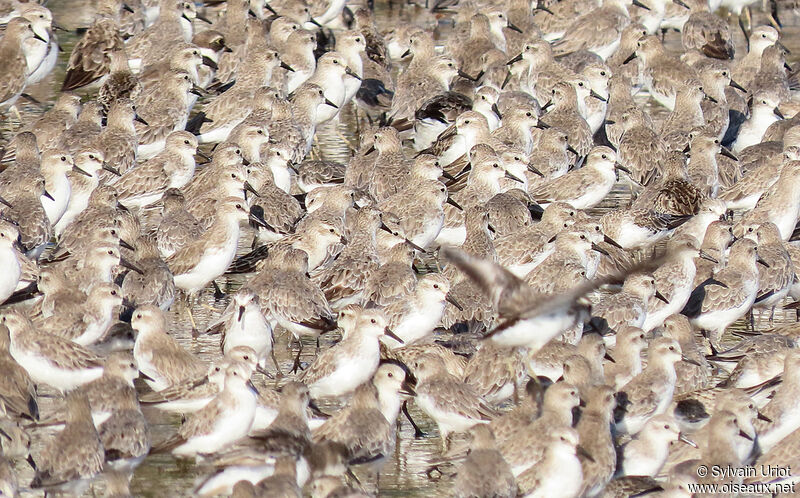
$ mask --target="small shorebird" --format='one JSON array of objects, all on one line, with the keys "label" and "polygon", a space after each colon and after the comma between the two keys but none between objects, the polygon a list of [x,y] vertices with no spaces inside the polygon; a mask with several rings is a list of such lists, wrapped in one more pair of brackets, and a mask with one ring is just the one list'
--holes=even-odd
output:
[{"label": "small shorebird", "polygon": [[157,451],[171,451],[173,454],[186,457],[201,454],[213,454],[233,444],[248,434],[255,415],[257,391],[250,381],[251,370],[245,363],[235,363],[226,368],[223,389],[208,405],[192,415],[181,427],[177,435],[158,446]]},{"label": "small shorebird", "polygon": [[401,342],[403,341],[387,328],[384,314],[377,310],[365,310],[358,318],[351,333],[339,343],[320,354],[312,364],[298,378],[308,386],[312,399],[341,396],[352,391],[372,377],[378,366],[380,356],[378,339],[385,334]]},{"label": "small shorebird", "polygon": [[44,449],[36,462],[36,474],[31,484],[32,488],[43,488],[50,492],[64,491],[80,495],[88,486],[92,479],[102,471],[104,460],[104,450],[96,429],[92,421],[89,403],[85,394],[76,392],[67,395],[67,422],[65,427]]},{"label": "small shorebird", "polygon": [[712,344],[718,344],[726,328],[749,310],[755,301],[758,288],[758,273],[757,262],[760,258],[757,253],[757,246],[754,241],[747,239],[739,239],[731,247],[727,265],[695,289],[681,313],[687,316],[695,327],[708,332]]},{"label": "small shorebird", "polygon": [[471,386],[460,381],[447,371],[444,362],[436,356],[418,358],[413,371],[418,380],[417,393],[415,403],[435,421],[439,429],[442,448],[444,453],[449,445],[448,435],[465,431],[477,424],[486,424],[498,414]]},{"label": "small shorebird", "polygon": [[181,347],[174,338],[168,335],[166,314],[157,307],[150,305],[146,305],[134,310],[131,321],[131,327],[138,332],[133,351],[134,356],[141,371],[153,380],[146,381],[154,391],[160,391],[188,379],[195,379],[203,375],[207,369],[207,365]]},{"label": "small shorebird", "polygon": [[495,447],[495,437],[490,426],[479,424],[471,430],[472,440],[469,454],[464,462],[457,471],[454,485],[455,489],[454,496],[459,497],[481,496],[510,497],[516,496],[517,489],[511,469]]},{"label": "small shorebird", "polygon": [[639,432],[649,419],[666,411],[672,400],[676,379],[675,364],[682,359],[682,351],[677,341],[667,338],[660,338],[653,341],[648,349],[649,362],[645,370],[619,389],[618,406],[615,413],[616,427],[620,433],[635,434]]},{"label": "small shorebird", "polygon": [[50,334],[35,331],[29,319],[17,311],[5,311],[0,321],[9,329],[10,339],[9,353],[29,374],[35,382],[46,384],[63,392],[68,391],[99,378],[103,372],[102,360],[85,348],[67,339]]},{"label": "small shorebird", "polygon": [[585,209],[595,206],[607,196],[617,180],[616,169],[626,169],[617,164],[617,155],[613,150],[607,147],[601,146],[593,149],[589,152],[586,163],[583,167],[535,188],[531,195],[540,204],[545,205],[557,201],[565,202],[577,209]]},{"label": "small shorebird", "polygon": [[127,208],[140,208],[158,202],[168,188],[181,189],[189,182],[194,174],[195,168],[194,156],[197,149],[197,139],[191,134],[184,131],[177,131],[170,134],[166,139],[164,151],[145,162],[134,167],[111,184],[117,190],[119,202]]}]

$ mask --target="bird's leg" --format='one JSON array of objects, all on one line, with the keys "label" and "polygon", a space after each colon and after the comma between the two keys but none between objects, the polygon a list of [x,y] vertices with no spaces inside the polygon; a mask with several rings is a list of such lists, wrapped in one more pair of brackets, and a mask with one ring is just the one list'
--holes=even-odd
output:
[{"label": "bird's leg", "polygon": [[405,416],[411,424],[415,431],[414,438],[420,438],[428,435],[420,429],[414,421],[409,412],[408,407],[408,400],[404,400],[402,407],[402,411]]},{"label": "bird's leg", "polygon": [[361,124],[360,122],[358,110],[358,106],[354,105],[353,109],[356,128],[356,136],[358,140],[358,146],[360,149],[361,141]]},{"label": "bird's leg", "polygon": [[215,300],[219,300],[223,299],[226,295],[220,288],[218,284],[214,281],[212,279],[212,284],[214,288],[214,296]]},{"label": "bird's leg", "polygon": [[14,115],[19,122],[22,123],[22,119],[21,114],[17,106],[13,105],[10,109],[10,110]]},{"label": "bird's leg", "polygon": [[443,455],[448,453],[449,448],[450,444],[449,438],[449,434],[442,434],[440,435],[441,443],[441,450]]},{"label": "bird's leg", "polygon": [[192,294],[187,294],[187,311],[192,327],[192,331],[191,329],[193,339],[199,337],[199,331],[198,329],[192,313],[192,309],[193,303],[196,299],[196,295]]},{"label": "bird's leg", "polygon": [[335,129],[338,136],[348,148],[348,152],[351,152],[357,150],[347,137],[344,134],[341,129],[338,125],[335,125]]},{"label": "bird's leg", "polygon": [[276,357],[275,355],[275,351],[274,346],[271,351],[271,356],[277,372],[276,377],[278,379],[283,377],[283,375]]},{"label": "bird's leg", "polygon": [[291,373],[297,373],[297,372],[300,368],[300,358],[303,348],[302,340],[298,337],[297,342],[298,340],[298,350],[296,355]]}]

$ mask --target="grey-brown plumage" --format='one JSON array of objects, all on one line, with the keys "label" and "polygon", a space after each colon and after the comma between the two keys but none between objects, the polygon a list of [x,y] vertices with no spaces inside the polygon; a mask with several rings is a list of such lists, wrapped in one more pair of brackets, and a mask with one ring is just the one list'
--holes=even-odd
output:
[{"label": "grey-brown plumage", "polygon": [[253,435],[249,445],[260,448],[261,452],[298,456],[302,456],[311,443],[311,432],[308,426],[308,422],[306,413],[310,399],[308,388],[300,382],[291,381],[282,388],[280,401],[277,416],[268,428]]},{"label": "grey-brown plumage", "polygon": [[363,294],[365,284],[371,273],[377,269],[379,265],[376,246],[376,232],[383,223],[379,212],[373,208],[364,208],[359,211],[356,217],[354,231],[348,244],[333,264],[314,275],[313,280],[324,290],[326,299],[331,303],[347,299],[360,298]]},{"label": "grey-brown plumage", "polygon": [[526,356],[520,348],[507,348],[495,345],[487,341],[482,346],[473,356],[467,364],[464,375],[464,381],[471,386],[483,397],[493,403],[499,403],[515,395],[519,386],[527,375],[526,366]]},{"label": "grey-brown plumage", "polygon": [[485,425],[478,425],[472,429],[472,440],[470,452],[464,462],[457,471],[454,485],[454,496],[461,498],[493,496],[498,498],[516,496],[516,486],[511,469],[500,453],[495,447],[495,438],[491,428]]},{"label": "grey-brown plumage", "polygon": [[[343,445],[346,449],[346,459],[352,463],[365,463],[377,460],[384,461],[394,450],[396,442],[395,438],[394,421],[387,420],[381,411],[379,387],[372,381],[368,381],[357,388],[353,396],[347,406],[332,417],[315,432],[313,438],[316,443],[327,441]],[[377,372],[375,378],[377,382],[382,372]],[[404,380],[398,378],[398,385]],[[389,366],[388,368],[398,368],[402,372],[397,366]],[[398,371],[391,374],[396,375]]]},{"label": "grey-brown plumage", "polygon": [[698,50],[708,57],[719,59],[733,59],[735,50],[729,24],[716,15],[708,11],[707,5],[697,1],[689,1],[692,13],[682,28],[682,45],[686,51]]},{"label": "grey-brown plumage", "polygon": [[136,250],[134,254],[136,258],[135,264],[143,273],[132,271],[125,274],[121,286],[122,294],[134,308],[143,305],[154,305],[162,309],[168,309],[174,300],[176,292],[173,276],[168,267],[159,254],[155,235],[143,235],[134,242]]},{"label": "grey-brown plumage", "polygon": [[293,456],[284,455],[276,458],[274,473],[269,477],[260,482],[253,490],[253,494],[244,493],[239,484],[234,487],[232,498],[266,497],[273,498],[301,498],[303,494],[301,489],[298,485],[297,478],[297,459]]},{"label": "grey-brown plumage", "polygon": [[35,488],[46,488],[64,485],[68,487],[75,486],[78,490],[83,489],[82,484],[88,485],[88,481],[102,471],[104,459],[104,449],[92,421],[89,403],[85,394],[74,393],[67,396],[67,422],[65,427],[46,447],[40,454],[37,460],[37,470],[31,485]]},{"label": "grey-brown plumage", "polygon": [[754,305],[757,308],[772,310],[770,321],[775,308],[788,293],[790,288],[797,277],[795,268],[789,254],[784,245],[777,227],[774,223],[766,222],[758,226],[755,233],[758,243],[759,256],[766,264],[758,264],[758,276],[759,287]]},{"label": "grey-brown plumage", "polygon": [[653,341],[648,349],[649,363],[645,369],[619,390],[617,406],[614,415],[617,431],[632,434],[637,433],[649,419],[654,416],[665,412],[672,400],[676,378],[674,364],[681,360],[682,355],[680,346],[678,342],[669,338],[660,338]]},{"label": "grey-brown plumage", "polygon": [[[25,128],[36,135],[36,140],[40,150],[53,146],[57,141],[61,133],[74,124],[81,108],[80,96],[70,92],[63,92],[58,98],[53,107],[30,125]],[[10,152],[11,147],[6,149],[6,155]]]},{"label": "grey-brown plumage", "polygon": [[335,328],[335,319],[323,292],[307,277],[308,265],[308,257],[304,251],[285,246],[276,246],[271,249],[267,262],[258,275],[249,281],[247,285],[258,295],[264,315],[269,320],[275,320],[296,335],[315,335],[324,330],[329,330]]},{"label": "grey-brown plumage", "polygon": [[440,359],[431,355],[418,359],[417,363],[412,369],[418,379],[417,396],[414,402],[436,422],[439,429],[442,446],[445,450],[448,446],[448,436],[452,433],[462,432],[478,424],[488,423],[491,419],[497,416],[497,412],[469,385],[461,381],[445,370],[445,363]]},{"label": "grey-brown plumage", "polygon": [[65,78],[61,90],[71,90],[85,86],[101,78],[110,71],[111,63],[111,52],[123,49],[124,43],[118,31],[118,25],[121,2],[114,0],[99,2],[97,17],[81,39],[74,47],[70,57]]},{"label": "grey-brown plumage", "polygon": [[499,448],[505,460],[511,465],[513,473],[517,476],[540,461],[544,454],[548,441],[542,438],[542,434],[546,434],[554,428],[559,427],[571,427],[573,420],[572,410],[580,404],[579,390],[573,385],[562,381],[549,387],[545,392],[541,416],[531,423],[521,427],[520,431],[507,439]]},{"label": "grey-brown plumage", "polygon": [[0,378],[0,406],[4,412],[26,417],[36,421],[39,417],[38,398],[33,382],[27,373],[11,356],[8,351],[9,341],[8,331],[4,326],[0,331],[0,369],[5,373]]},{"label": "grey-brown plumage", "polygon": [[191,241],[197,239],[203,230],[200,224],[195,218],[184,206],[184,197],[179,189],[168,189],[164,194],[162,208],[162,218],[155,235],[159,251],[163,257],[169,257]]},{"label": "grey-brown plumage", "polygon": [[[169,134],[176,130],[185,126],[188,115],[188,94],[193,85],[190,74],[182,71],[169,71],[163,75],[158,84],[154,85],[148,92],[144,92],[136,102],[137,112],[148,124],[137,126],[137,136],[140,146],[149,145],[147,157],[151,157],[161,149],[163,145],[159,148],[157,144],[163,144]],[[138,154],[143,154],[138,149]]]},{"label": "grey-brown plumage", "polygon": [[131,72],[128,62],[128,58],[125,50],[116,50],[110,53],[110,74],[99,90],[97,99],[107,113],[116,100],[124,98],[136,100],[142,91],[142,85],[138,77]]},{"label": "grey-brown plumage", "polygon": [[113,412],[109,418],[99,426],[98,431],[105,453],[106,465],[116,468],[135,468],[149,452],[151,446],[150,431],[148,424],[141,412],[137,409],[127,409]]},{"label": "grey-brown plumage", "polygon": [[683,355],[696,363],[691,363],[683,360],[675,364],[677,378],[675,388],[674,395],[679,396],[708,387],[711,380],[709,364],[698,344],[693,330],[686,317],[679,314],[675,314],[666,318],[663,325],[663,335],[676,340],[680,344]]},{"label": "grey-brown plumage", "polygon": [[258,191],[259,195],[251,201],[251,210],[255,209],[258,214],[263,216],[264,220],[272,229],[260,229],[259,236],[262,240],[271,241],[291,234],[304,213],[299,201],[276,185],[270,164],[286,165],[288,161],[285,151],[274,149],[267,151],[266,164],[258,162],[251,163],[248,167],[250,172],[248,180],[253,187]]},{"label": "grey-brown plumage", "polygon": [[583,412],[576,427],[578,432],[581,445],[592,458],[578,455],[581,462],[584,481],[581,495],[593,496],[599,493],[609,481],[613,475],[616,467],[617,457],[612,435],[608,429],[613,419],[613,412],[616,405],[615,393],[612,387],[600,385],[590,389],[585,395],[587,399],[586,408]]},{"label": "grey-brown plumage", "polygon": [[23,43],[34,37],[33,29],[29,21],[20,16],[10,21],[0,42],[0,70],[4,76],[0,80],[0,105],[7,106],[12,105],[22,92],[26,85],[27,67],[25,55],[23,51]]},{"label": "grey-brown plumage", "polygon": [[408,244],[400,243],[390,250],[385,263],[369,276],[366,282],[363,302],[368,303],[374,303],[380,306],[387,306],[405,298],[413,292],[417,284],[417,278],[413,270],[412,265],[416,253]]},{"label": "grey-brown plumage", "polygon": [[69,153],[73,154],[84,148],[92,146],[102,130],[102,107],[97,101],[89,101],[83,105],[81,112],[76,123],[60,134],[56,147],[59,150],[64,150]]},{"label": "grey-brown plumage", "polygon": [[593,144],[591,129],[585,119],[577,111],[577,95],[574,87],[570,83],[560,82],[553,87],[551,98],[554,107],[539,120],[546,126],[558,129],[567,134],[571,145],[577,152],[579,157],[587,156]]}]

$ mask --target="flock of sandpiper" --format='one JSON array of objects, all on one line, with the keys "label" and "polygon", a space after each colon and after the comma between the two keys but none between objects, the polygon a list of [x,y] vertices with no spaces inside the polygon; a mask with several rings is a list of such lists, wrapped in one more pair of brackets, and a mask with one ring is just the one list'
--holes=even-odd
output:
[{"label": "flock of sandpiper", "polygon": [[[148,454],[170,453],[197,466],[199,478],[187,496],[378,496],[382,465],[399,451],[397,426],[405,415],[420,438],[440,438],[441,449],[426,477],[448,483],[438,488],[459,497],[693,496],[703,484],[729,485],[718,493],[736,496],[736,489],[789,492],[800,474],[800,325],[772,327],[774,312],[800,297],[800,80],[787,62],[780,18],[791,19],[795,5],[785,0],[763,4],[765,25],[754,23],[749,0],[507,0],[442,0],[387,7],[407,10],[403,22],[377,24],[373,6],[334,0],[214,0],[201,5],[186,0],[98,0],[94,17],[72,49],[56,102],[38,102],[25,91],[48,77],[59,60],[58,29],[50,9],[34,1],[1,0],[0,105],[7,134],[0,145],[0,496],[85,493],[97,483],[107,496],[131,496],[130,480]],[[221,351],[209,363],[175,340],[176,316],[198,334],[220,334]],[[334,130],[353,152],[346,164],[322,160],[321,129]],[[150,418],[156,409],[181,415],[181,425],[166,439],[153,437]],[[214,292],[223,309],[200,321],[201,294]],[[293,362],[277,360],[275,338],[290,333]],[[431,418],[438,431],[424,435],[411,416]],[[340,117],[356,123],[355,144],[341,132]],[[702,469],[785,469],[774,473],[706,472]],[[245,274],[240,289],[224,285],[229,274]],[[744,32],[746,47],[733,43],[738,28]]]}]

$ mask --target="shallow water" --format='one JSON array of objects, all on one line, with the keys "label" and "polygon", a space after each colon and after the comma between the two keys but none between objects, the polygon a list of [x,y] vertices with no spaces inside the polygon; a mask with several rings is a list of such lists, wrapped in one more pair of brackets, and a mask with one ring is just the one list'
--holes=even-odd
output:
[{"label": "shallow water", "polygon": [[[396,451],[383,467],[379,483],[380,494],[388,496],[430,496],[436,494],[448,494],[451,481],[446,474],[454,472],[451,466],[442,466],[443,475],[436,473],[430,478],[426,472],[439,455],[439,441],[433,423],[412,406],[412,414],[429,437],[415,439],[413,430],[405,420],[399,425]],[[155,455],[148,457],[135,473],[130,490],[137,496],[189,496],[197,479],[206,473],[209,469],[178,462],[169,455]],[[219,357],[219,339],[214,336],[192,337],[184,303],[178,301],[170,313],[172,320],[172,333],[182,345],[202,359],[210,360]],[[56,99],[64,73],[64,68],[77,35],[58,33],[64,49],[55,71],[40,83],[25,90],[47,107]],[[90,0],[52,0],[49,5],[57,22],[70,29],[85,26],[90,22],[92,9]],[[327,159],[345,162],[349,156],[349,148],[330,124],[319,131],[315,153]],[[167,415],[153,409],[146,409],[145,414],[151,425],[153,443],[157,443],[173,433],[180,422],[179,417]],[[228,297],[216,302],[211,292],[205,292],[192,311],[201,329],[227,305]],[[385,28],[398,21],[405,21],[420,14],[416,8],[389,9],[381,3],[377,11],[378,26]],[[797,58],[800,53],[797,21],[788,13],[784,13],[782,21],[789,23],[784,30],[783,43],[793,50],[792,58]],[[275,349],[283,371],[288,371],[292,363],[292,354],[286,333],[276,336]],[[620,186],[597,208],[599,213],[628,202],[628,190]],[[349,142],[355,145],[357,138],[353,113],[347,108],[338,128]],[[228,296],[240,286],[246,277],[232,276],[218,281]],[[45,109],[26,103],[20,106],[24,124],[28,123]],[[20,124],[12,119],[0,123],[0,131],[6,137],[11,137]],[[18,465],[21,483],[28,482],[33,475],[25,463]],[[34,435],[34,457],[37,447],[50,435],[51,431],[37,431]],[[794,320],[794,314],[778,310],[775,316],[775,324]],[[51,413],[58,408],[58,402],[47,399],[42,401],[43,414]],[[304,350],[303,360],[310,363],[314,356],[314,345],[308,342]],[[671,32],[667,36],[668,46],[675,50],[680,47],[679,37]],[[737,27],[737,53],[744,53],[744,42]],[[255,384],[274,387],[274,383],[259,375]],[[243,237],[241,251],[245,252],[253,236],[249,234]],[[336,338],[331,334],[322,338],[323,348],[329,346]],[[664,110],[649,106],[654,115],[664,115]],[[101,494],[103,486],[102,480],[97,480],[96,491]],[[744,329],[745,323],[741,320],[731,329]],[[364,477],[360,469],[354,469],[357,475]],[[642,102],[646,102],[647,96],[641,96]],[[768,327],[765,319],[762,327]]]}]

